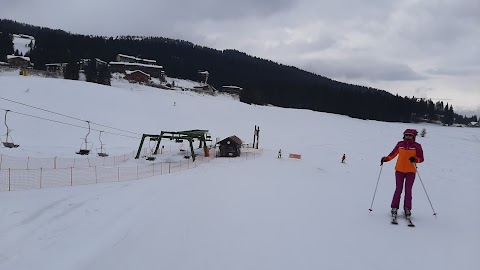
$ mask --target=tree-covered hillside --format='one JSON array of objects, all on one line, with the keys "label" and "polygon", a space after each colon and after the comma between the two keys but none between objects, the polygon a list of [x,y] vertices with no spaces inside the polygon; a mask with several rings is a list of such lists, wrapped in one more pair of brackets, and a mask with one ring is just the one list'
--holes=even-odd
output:
[{"label": "tree-covered hillside", "polygon": [[218,89],[223,85],[235,85],[243,88],[241,100],[248,103],[267,104],[284,107],[301,108],[347,115],[355,118],[407,122],[427,119],[433,121],[439,120],[451,125],[455,121],[460,123],[476,120],[476,117],[467,119],[454,113],[452,106],[440,102],[434,103],[430,100],[420,100],[414,97],[402,97],[393,95],[385,91],[363,86],[353,85],[340,82],[293,67],[258,58],[235,50],[218,50],[196,45],[190,42],[159,37],[108,37],[77,35],[63,31],[33,26],[9,20],[0,20],[0,32],[5,33],[27,34],[36,37],[35,48],[28,54],[37,69],[44,69],[46,63],[71,62],[81,59],[99,58],[107,62],[114,61],[117,54],[125,54],[148,59],[153,59],[164,68],[167,76],[195,80],[199,80],[198,71],[208,71],[210,75],[208,82]]}]

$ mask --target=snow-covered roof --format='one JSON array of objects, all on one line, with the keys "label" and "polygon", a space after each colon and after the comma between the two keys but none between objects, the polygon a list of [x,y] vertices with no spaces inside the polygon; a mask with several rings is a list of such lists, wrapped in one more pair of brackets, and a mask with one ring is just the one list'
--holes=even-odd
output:
[{"label": "snow-covered roof", "polygon": [[224,88],[237,89],[242,90],[242,88],[237,86],[221,86]]},{"label": "snow-covered roof", "polygon": [[122,54],[118,54],[118,56],[131,59],[138,61],[143,61],[147,62],[156,63],[156,60],[144,59],[131,56]]},{"label": "snow-covered roof", "polygon": [[151,76],[149,74],[144,72],[140,70],[134,70],[132,71],[126,71],[126,74],[131,74],[137,72],[143,73],[144,74],[148,76],[149,77]]},{"label": "snow-covered roof", "polygon": [[102,60],[98,58],[95,58],[96,61],[102,63],[106,65],[107,63],[107,62]]},{"label": "snow-covered roof", "polygon": [[17,58],[21,58],[27,61],[30,61],[30,58],[29,57],[21,56],[11,55],[7,55],[7,60]]},{"label": "snow-covered roof", "polygon": [[119,65],[134,66],[138,66],[149,67],[154,68],[163,69],[163,66],[153,65],[137,63],[123,62],[111,62],[108,64],[113,65]]},{"label": "snow-covered roof", "polygon": [[13,34],[13,37],[19,38],[23,38],[33,40],[34,40],[36,39],[32,36],[23,34]]},{"label": "snow-covered roof", "polygon": [[207,75],[210,73],[207,71],[199,71],[199,74],[203,74]]}]

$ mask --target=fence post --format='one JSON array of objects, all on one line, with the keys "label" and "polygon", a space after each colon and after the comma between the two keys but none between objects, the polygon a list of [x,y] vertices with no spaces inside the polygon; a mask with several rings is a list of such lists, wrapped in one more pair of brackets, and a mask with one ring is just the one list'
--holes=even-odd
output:
[{"label": "fence post", "polygon": [[170,174],[171,163],[172,162],[167,163],[169,164],[169,172]]},{"label": "fence post", "polygon": [[56,169],[56,166],[57,158],[55,155],[54,160],[54,169]]},{"label": "fence post", "polygon": [[73,167],[71,167],[71,186],[73,186]]},{"label": "fence post", "polygon": [[119,167],[117,167],[117,179],[119,183],[119,176],[120,172],[119,171]]},{"label": "fence post", "polygon": [[29,157],[27,157],[27,171],[29,168]]},{"label": "fence post", "polygon": [[12,169],[8,168],[9,172],[8,175],[9,187],[9,191],[11,191],[11,170]]},{"label": "fence post", "polygon": [[76,162],[76,158],[74,158],[73,168],[74,167],[75,167]]},{"label": "fence post", "polygon": [[42,177],[43,169],[41,166],[40,171],[40,182],[39,187],[41,190],[42,186]]}]

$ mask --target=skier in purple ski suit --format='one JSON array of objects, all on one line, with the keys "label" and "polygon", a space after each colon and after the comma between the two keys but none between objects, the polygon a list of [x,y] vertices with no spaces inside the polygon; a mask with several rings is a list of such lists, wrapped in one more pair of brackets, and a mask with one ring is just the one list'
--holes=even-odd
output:
[{"label": "skier in purple ski suit", "polygon": [[401,196],[404,184],[405,183],[404,209],[407,217],[411,215],[412,203],[412,189],[414,182],[417,169],[416,168],[416,163],[420,163],[424,161],[423,151],[421,145],[415,141],[417,133],[416,129],[408,129],[403,132],[404,136],[402,141],[399,141],[391,153],[387,156],[381,158],[381,166],[383,162],[387,162],[393,159],[398,155],[397,163],[395,167],[396,187],[391,204],[392,214],[395,214],[399,208]]}]

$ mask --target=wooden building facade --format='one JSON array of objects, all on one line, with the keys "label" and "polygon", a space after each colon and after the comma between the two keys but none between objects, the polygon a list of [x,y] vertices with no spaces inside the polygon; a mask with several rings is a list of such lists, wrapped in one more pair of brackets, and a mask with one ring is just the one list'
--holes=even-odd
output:
[{"label": "wooden building facade", "polygon": [[11,55],[7,55],[7,59],[9,66],[14,67],[24,68],[28,68],[32,67],[32,64],[29,57],[19,56]]},{"label": "wooden building facade", "polygon": [[241,151],[242,141],[241,139],[234,135],[229,137],[228,137],[216,143],[219,145],[219,151],[218,156],[221,157],[237,157],[241,155]]},{"label": "wooden building facade", "polygon": [[140,70],[137,70],[133,71],[126,71],[125,79],[136,82],[146,82],[150,81],[150,75]]}]

